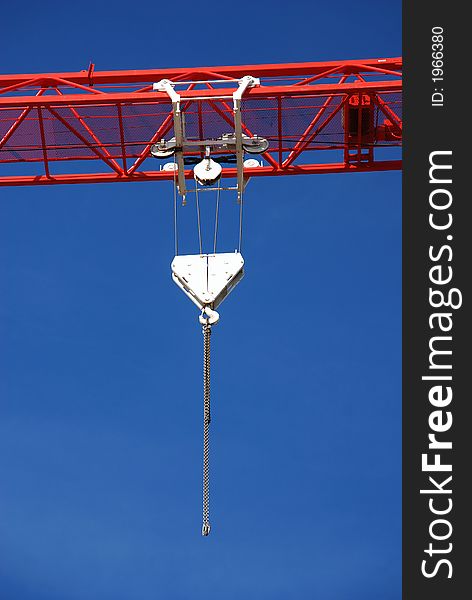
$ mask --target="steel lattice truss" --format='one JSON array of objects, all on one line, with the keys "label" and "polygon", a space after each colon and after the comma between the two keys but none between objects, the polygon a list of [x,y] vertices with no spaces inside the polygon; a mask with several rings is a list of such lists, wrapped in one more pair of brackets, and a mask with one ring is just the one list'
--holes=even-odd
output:
[{"label": "steel lattice truss", "polygon": [[[159,180],[173,178],[173,173],[162,169],[162,162],[149,156],[152,144],[173,135],[172,105],[166,93],[153,91],[152,84],[163,79],[172,81],[181,97],[187,137],[191,139],[215,138],[234,130],[232,99],[239,78],[249,74],[260,79],[260,85],[247,90],[242,101],[242,129],[245,134],[262,136],[270,142],[269,150],[260,157],[261,166],[244,170],[247,177],[317,173],[358,172],[401,169],[400,150],[402,135],[402,58],[314,63],[232,66],[205,68],[95,72],[92,64],[88,71],[34,75],[0,75],[0,185],[15,185]],[[223,176],[236,176],[235,168],[224,168]],[[193,176],[189,168],[185,176]]]}]

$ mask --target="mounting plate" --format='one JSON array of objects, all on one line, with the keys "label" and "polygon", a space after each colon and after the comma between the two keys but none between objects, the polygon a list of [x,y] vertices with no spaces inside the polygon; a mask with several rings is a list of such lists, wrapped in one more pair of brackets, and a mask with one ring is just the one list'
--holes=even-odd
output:
[{"label": "mounting plate", "polygon": [[215,309],[241,280],[244,274],[244,260],[240,252],[228,253],[193,255],[181,255],[175,256],[172,262],[172,277],[175,282],[194,303],[201,309],[207,306]]}]

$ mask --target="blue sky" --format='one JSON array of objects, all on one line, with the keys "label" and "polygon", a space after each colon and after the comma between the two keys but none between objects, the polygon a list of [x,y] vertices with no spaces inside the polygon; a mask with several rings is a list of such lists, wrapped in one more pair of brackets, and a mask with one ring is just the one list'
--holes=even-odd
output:
[{"label": "blue sky", "polygon": [[[396,172],[359,175],[331,175],[252,180],[247,190],[245,220],[246,277],[221,308],[221,321],[213,334],[212,475],[212,535],[201,539],[201,334],[194,307],[170,280],[170,263],[173,255],[171,186],[165,183],[2,189],[0,195],[0,595],[3,600],[287,600],[395,600],[401,597],[401,174]],[[249,4],[153,3],[27,3],[20,9],[11,3],[3,7],[3,73],[81,70],[93,59],[97,70],[398,56],[401,52],[400,3],[340,2],[331,4],[259,2]]]}]

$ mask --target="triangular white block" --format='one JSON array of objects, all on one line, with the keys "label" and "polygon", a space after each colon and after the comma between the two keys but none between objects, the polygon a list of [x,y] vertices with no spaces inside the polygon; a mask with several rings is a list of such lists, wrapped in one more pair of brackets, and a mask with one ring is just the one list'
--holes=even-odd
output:
[{"label": "triangular white block", "polygon": [[241,279],[244,273],[243,269],[244,261],[240,253],[220,253],[222,254],[184,255],[176,256],[172,263],[172,277],[177,284],[201,310],[208,305],[214,309],[219,305]]}]

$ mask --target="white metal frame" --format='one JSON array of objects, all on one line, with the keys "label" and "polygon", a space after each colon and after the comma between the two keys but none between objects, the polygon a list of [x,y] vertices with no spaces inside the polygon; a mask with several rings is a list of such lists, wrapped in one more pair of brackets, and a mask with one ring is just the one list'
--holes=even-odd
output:
[{"label": "white metal frame", "polygon": [[[177,176],[178,190],[180,195],[185,196],[188,192],[185,181],[184,146],[209,146],[217,144],[219,142],[210,140],[188,141],[185,138],[185,133],[184,116],[181,110],[181,95],[175,91],[175,87],[179,82],[174,82],[164,79],[152,85],[154,90],[167,93],[172,103],[173,109],[175,140],[175,158],[178,169]],[[237,184],[238,200],[240,200],[245,186],[244,177],[244,162],[243,139],[241,110],[243,95],[250,88],[260,85],[260,80],[252,76],[248,75],[241,78],[238,82],[238,89],[232,94],[235,130],[235,150],[237,161]],[[221,97],[213,96],[212,101]],[[220,96],[226,100],[227,96]],[[201,98],[206,100],[209,98]]]}]

